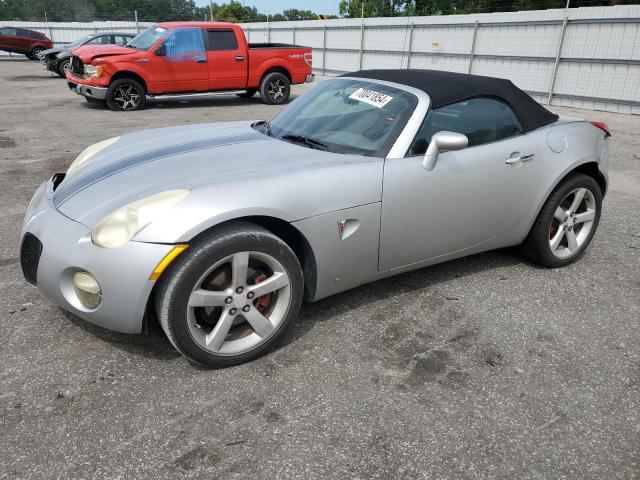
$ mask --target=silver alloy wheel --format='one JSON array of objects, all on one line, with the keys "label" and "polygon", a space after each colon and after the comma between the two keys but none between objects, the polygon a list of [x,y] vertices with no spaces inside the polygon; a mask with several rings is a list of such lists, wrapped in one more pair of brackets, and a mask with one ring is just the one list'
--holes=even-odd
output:
[{"label": "silver alloy wheel", "polygon": [[229,256],[215,263],[202,275],[193,288],[188,301],[187,318],[189,332],[198,345],[209,352],[223,356],[237,355],[253,349],[270,338],[285,318],[290,306],[291,294],[290,279],[281,263],[270,255],[260,252],[240,252]]},{"label": "silver alloy wheel", "polygon": [[141,101],[141,95],[137,92],[137,88],[133,85],[128,84],[124,84],[119,86],[114,93],[114,100],[115,102],[121,110],[133,110],[139,106]]},{"label": "silver alloy wheel", "polygon": [[279,79],[275,79],[277,80],[270,81],[268,86],[267,91],[270,97],[274,100],[276,100],[281,97],[284,97],[284,91],[286,87],[285,82]]},{"label": "silver alloy wheel", "polygon": [[71,63],[70,61],[66,61],[63,65],[63,71],[65,74],[71,71]]},{"label": "silver alloy wheel", "polygon": [[549,230],[549,245],[552,253],[559,258],[566,258],[576,253],[586,242],[592,229],[597,207],[594,195],[589,189],[582,187],[573,190],[562,200],[556,209]]},{"label": "silver alloy wheel", "polygon": [[42,60],[44,49],[37,47],[33,52],[34,57],[38,60]]}]

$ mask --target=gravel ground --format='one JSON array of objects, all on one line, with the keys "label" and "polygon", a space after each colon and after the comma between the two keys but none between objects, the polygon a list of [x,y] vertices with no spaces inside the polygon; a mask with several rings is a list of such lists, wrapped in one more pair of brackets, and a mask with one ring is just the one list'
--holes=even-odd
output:
[{"label": "gravel ground", "polygon": [[640,117],[555,108],[556,112],[608,121],[614,132],[611,142],[611,184],[598,233],[582,261],[561,270],[539,269],[509,250],[491,252],[398,276],[304,306],[299,319],[279,348],[251,364],[220,370],[193,368],[175,352],[157,325],[143,337],[115,334],[70,317],[23,282],[18,261],[19,232],[24,210],[36,186],[50,175],[63,170],[86,145],[130,131],[159,126],[270,117],[280,108],[231,97],[153,105],[145,111],[122,114],[91,106],[35,63],[2,61],[0,65],[0,351],[0,478],[295,478],[314,479],[377,478],[640,479],[640,136]]}]

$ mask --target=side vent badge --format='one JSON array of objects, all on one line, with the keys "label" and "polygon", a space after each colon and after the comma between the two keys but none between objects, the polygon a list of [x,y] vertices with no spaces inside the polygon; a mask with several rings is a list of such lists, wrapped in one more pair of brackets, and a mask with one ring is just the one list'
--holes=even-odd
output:
[{"label": "side vent badge", "polygon": [[347,239],[357,231],[360,225],[359,220],[355,219],[346,219],[338,222],[338,231],[340,239],[343,240]]}]

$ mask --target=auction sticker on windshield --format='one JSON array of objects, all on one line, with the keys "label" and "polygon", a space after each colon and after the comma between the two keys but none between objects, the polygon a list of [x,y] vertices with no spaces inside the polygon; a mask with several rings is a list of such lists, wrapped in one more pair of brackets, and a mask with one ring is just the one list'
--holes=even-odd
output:
[{"label": "auction sticker on windshield", "polygon": [[393,97],[368,89],[364,88],[359,88],[353,93],[348,97],[351,99],[357,100],[374,106],[378,108],[381,108],[391,101]]}]

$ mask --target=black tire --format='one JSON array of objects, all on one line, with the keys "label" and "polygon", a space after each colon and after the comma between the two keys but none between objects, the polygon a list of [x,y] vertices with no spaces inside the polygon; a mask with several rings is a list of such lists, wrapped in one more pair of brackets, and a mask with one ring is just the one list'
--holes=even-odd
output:
[{"label": "black tire", "polygon": [[34,57],[30,54],[25,54],[26,57],[30,60],[34,60]]},{"label": "black tire", "polygon": [[32,60],[39,61],[38,55],[46,49],[42,47],[35,47],[31,52],[30,56],[27,57],[31,59]]},{"label": "black tire", "polygon": [[271,105],[277,105],[285,103],[289,99],[291,83],[285,74],[278,72],[271,72],[263,77],[260,84],[260,94],[264,103]]},{"label": "black tire", "polygon": [[[582,255],[592,239],[597,229],[602,209],[602,192],[600,186],[592,177],[582,174],[574,174],[562,181],[553,191],[542,208],[528,236],[520,247],[522,254],[530,260],[543,266],[554,268],[562,267],[570,264],[577,260]],[[553,253],[550,243],[550,239],[563,228],[567,230],[559,220],[554,220],[554,213],[561,203],[568,201],[567,196],[577,189],[586,188],[591,194],[595,212],[593,220],[587,235],[577,249],[562,258]],[[578,228],[584,228],[584,224],[575,224],[579,226],[574,231],[574,235],[580,235]],[[574,228],[569,224],[569,231]],[[570,218],[568,213],[566,219]]]},{"label": "black tire", "polygon": [[[264,228],[250,223],[242,222],[233,222],[216,229],[193,242],[170,266],[162,275],[155,296],[156,313],[162,327],[174,347],[192,363],[210,367],[225,367],[250,361],[261,355],[277,341],[297,314],[303,297],[303,275],[297,257],[285,242]],[[189,325],[188,302],[195,287],[201,288],[202,277],[213,276],[217,270],[207,273],[211,267],[228,257],[241,252],[264,254],[277,260],[284,269],[289,278],[288,291],[288,303],[284,302],[284,315],[271,333],[258,344],[236,354],[217,354],[207,349],[197,341],[192,333],[194,327]],[[238,308],[237,318],[233,321],[240,320],[238,327],[250,328]],[[212,329],[222,317],[219,313],[217,318],[209,325]],[[225,344],[229,338],[234,339],[225,334]],[[236,304],[235,304],[219,308],[231,308]],[[193,319],[198,312],[193,309]],[[274,297],[277,303],[278,294]],[[235,288],[232,281],[231,288]],[[207,307],[194,307],[202,309]]]},{"label": "black tire", "polygon": [[106,102],[108,107],[114,111],[131,111],[143,109],[146,103],[146,92],[143,86],[137,81],[131,78],[121,78],[114,81],[109,85],[106,96]]},{"label": "black tire", "polygon": [[244,98],[250,98],[254,96],[258,90],[256,89],[249,89],[245,92],[235,94],[239,97]]},{"label": "black tire", "polygon": [[60,77],[65,78],[66,78],[66,70],[70,64],[70,59],[63,59],[58,62],[57,68],[57,72]]}]

